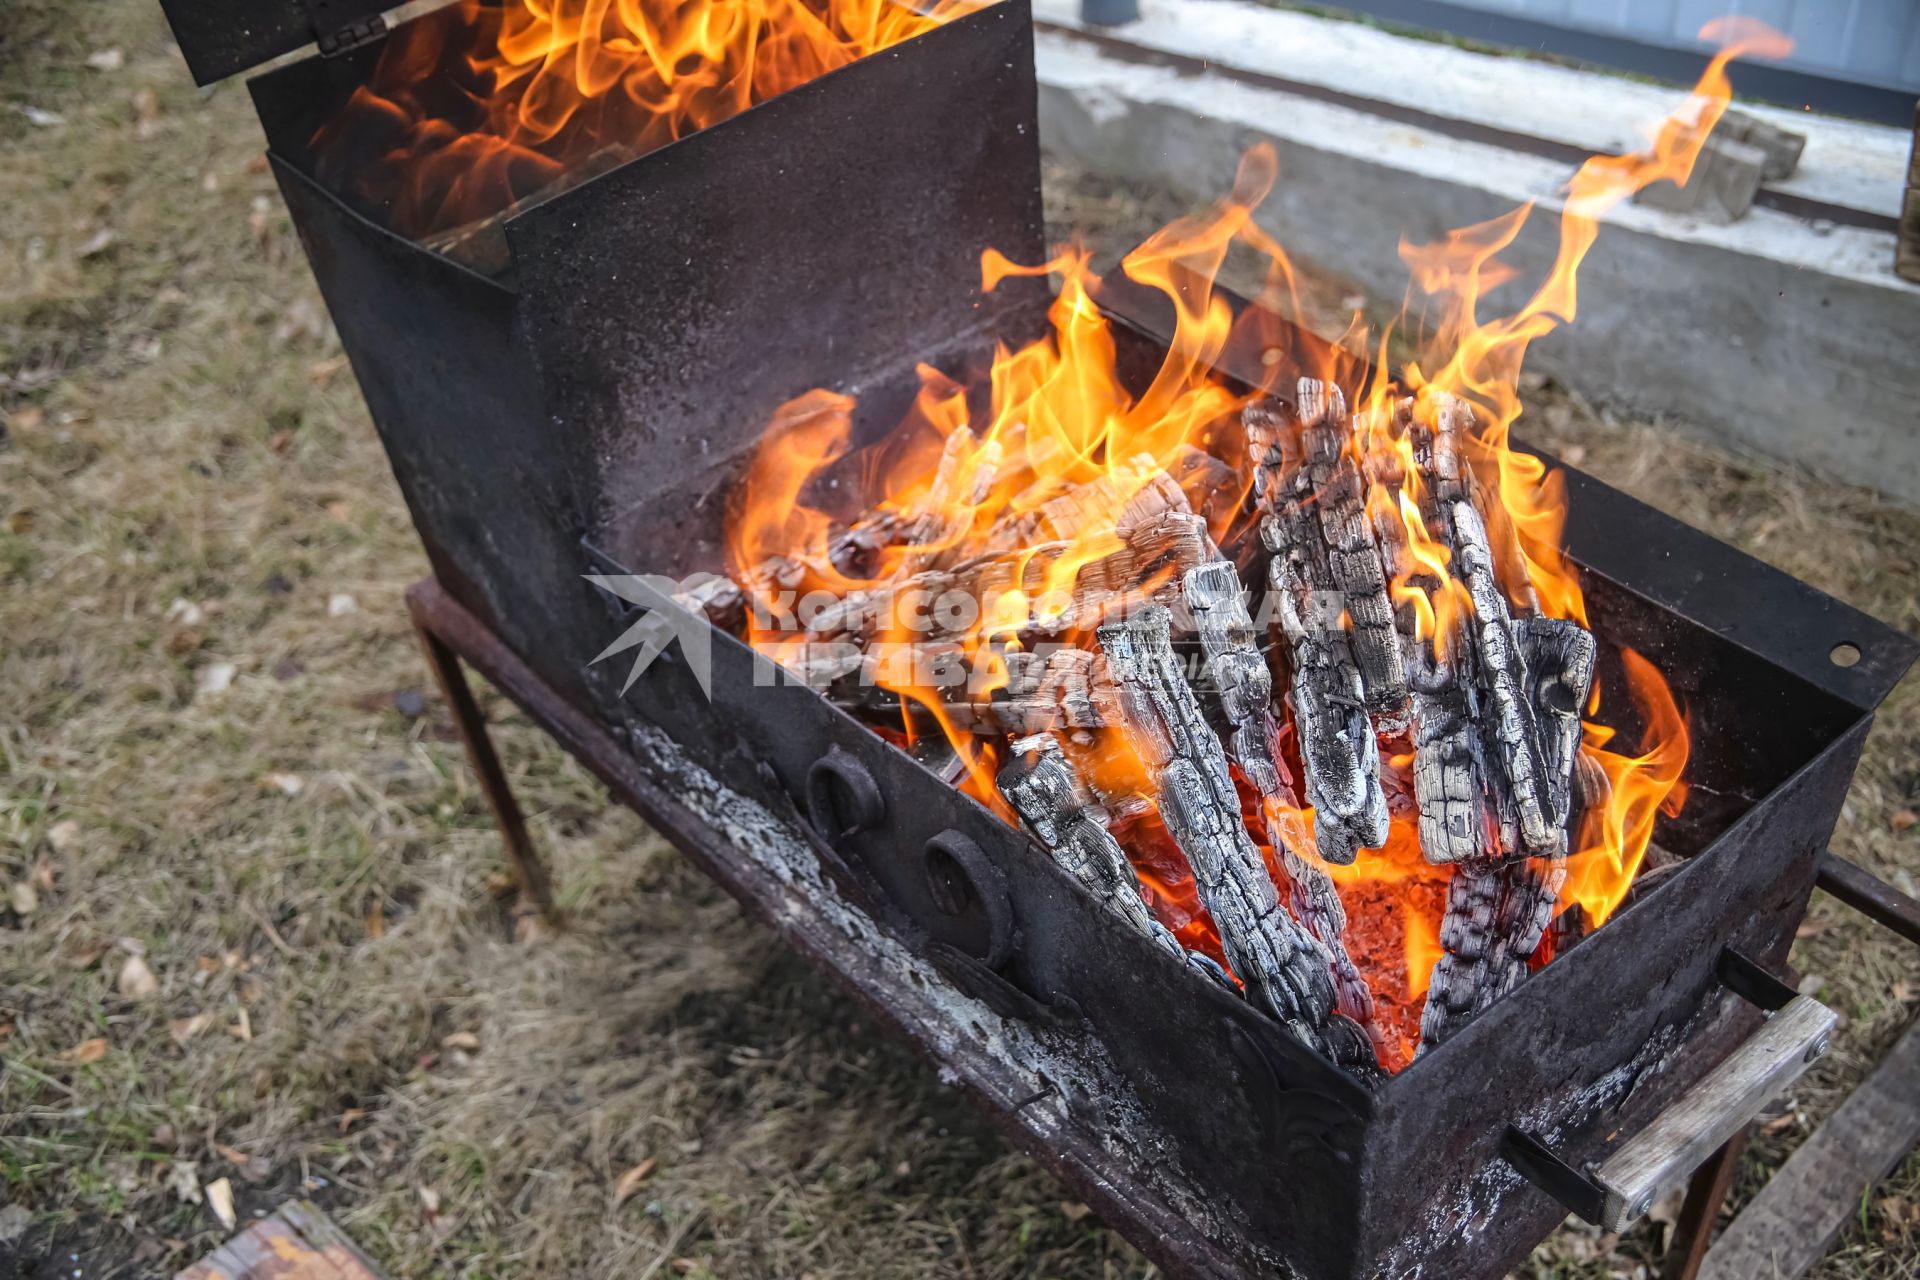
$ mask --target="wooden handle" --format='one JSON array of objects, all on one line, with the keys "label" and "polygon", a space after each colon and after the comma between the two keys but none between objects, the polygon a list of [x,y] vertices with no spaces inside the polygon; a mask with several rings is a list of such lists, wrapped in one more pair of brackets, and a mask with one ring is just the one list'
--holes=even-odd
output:
[{"label": "wooden handle", "polygon": [[1647,1213],[1660,1191],[1686,1176],[1734,1134],[1750,1122],[1766,1104],[1828,1050],[1838,1015],[1809,996],[1797,995],[1773,1015],[1759,1031],[1636,1136],[1627,1141],[1594,1172],[1593,1180],[1605,1193],[1600,1226],[1615,1232]]}]

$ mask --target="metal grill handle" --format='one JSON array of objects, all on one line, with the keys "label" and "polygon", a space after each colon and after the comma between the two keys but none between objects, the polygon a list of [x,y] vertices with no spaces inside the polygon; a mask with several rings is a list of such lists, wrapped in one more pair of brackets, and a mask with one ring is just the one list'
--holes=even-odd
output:
[{"label": "metal grill handle", "polygon": [[1809,996],[1796,995],[1730,1056],[1597,1168],[1591,1176],[1603,1193],[1599,1226],[1615,1232],[1647,1213],[1661,1191],[1684,1178],[1755,1117],[1774,1098],[1828,1050],[1838,1018],[1833,1010]]},{"label": "metal grill handle", "polygon": [[1751,1121],[1776,1096],[1828,1051],[1838,1015],[1811,997],[1797,994],[1772,973],[1732,948],[1724,948],[1715,969],[1725,987],[1771,1013],[1763,1027],[1591,1172],[1574,1167],[1533,1134],[1511,1125],[1503,1137],[1501,1154],[1525,1177],[1588,1222],[1616,1232],[1648,1212],[1660,1192],[1685,1177]]}]

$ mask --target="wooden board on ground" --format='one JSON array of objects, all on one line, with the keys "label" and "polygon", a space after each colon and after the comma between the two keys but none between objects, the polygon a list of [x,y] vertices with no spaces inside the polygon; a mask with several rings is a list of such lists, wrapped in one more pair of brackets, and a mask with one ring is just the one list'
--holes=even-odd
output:
[{"label": "wooden board on ground", "polygon": [[309,1200],[289,1202],[267,1218],[259,1220],[217,1250],[176,1275],[175,1280],[386,1280],[360,1249]]},{"label": "wooden board on ground", "polygon": [[1896,1166],[1920,1139],[1920,1023],[1910,1026],[1878,1068],[1789,1159],[1708,1252],[1699,1280],[1791,1280],[1806,1273],[1825,1256],[1845,1224],[1857,1214],[1861,1197]]}]

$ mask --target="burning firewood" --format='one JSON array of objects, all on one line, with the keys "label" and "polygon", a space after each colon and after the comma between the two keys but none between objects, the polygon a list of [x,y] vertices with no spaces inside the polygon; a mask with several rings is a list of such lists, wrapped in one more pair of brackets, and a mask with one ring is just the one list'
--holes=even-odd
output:
[{"label": "burning firewood", "polygon": [[[1470,405],[1441,396],[1422,422],[1409,399],[1393,406],[1392,440],[1406,440],[1416,475],[1408,478],[1389,449],[1369,458],[1371,475],[1390,499],[1375,507],[1374,529],[1395,579],[1417,587],[1430,598],[1455,591],[1465,606],[1429,609],[1432,635],[1422,635],[1414,608],[1399,611],[1399,646],[1412,695],[1409,726],[1422,853],[1428,862],[1455,865],[1440,935],[1443,954],[1433,973],[1421,1032],[1424,1046],[1438,1044],[1519,980],[1546,930],[1564,877],[1573,786],[1581,732],[1579,712],[1591,684],[1595,649],[1592,635],[1571,621],[1515,613],[1502,582],[1465,448],[1474,424]],[[1415,489],[1423,536],[1435,550],[1416,552],[1397,509]]]},{"label": "burning firewood", "polygon": [[[1212,552],[1204,520],[1184,509],[1158,508],[1152,516],[1115,529],[1116,550],[1078,567],[1070,586],[1049,596],[1046,589],[1049,570],[1073,545],[1060,540],[974,556],[949,568],[926,569],[876,587],[851,591],[804,622],[806,638],[816,642],[842,640],[863,647],[882,636],[928,643],[973,632],[982,621],[981,613],[968,611],[958,625],[943,619],[935,605],[944,597],[969,601],[990,614],[993,633],[1033,644],[1093,629],[1110,610],[1147,596],[1172,596],[1181,575]],[[995,612],[995,601],[1004,606],[1011,599],[1019,613]]]},{"label": "burning firewood", "polygon": [[1125,923],[1215,982],[1226,980],[1216,964],[1202,954],[1187,951],[1164,925],[1153,916],[1140,892],[1139,881],[1123,849],[1108,828],[1109,814],[1076,773],[1053,734],[1037,733],[1011,742],[1011,757],[996,779],[997,788],[1020,816],[1024,827],[1094,898]]},{"label": "burning firewood", "polygon": [[945,702],[949,722],[956,728],[978,734],[1001,734],[1016,737],[1060,732],[1083,735],[1095,729],[1118,726],[1120,718],[1110,683],[1102,679],[1093,651],[1062,645],[1050,645],[1031,650],[1004,653],[1008,684],[988,697]]},{"label": "burning firewood", "polygon": [[1372,994],[1345,947],[1346,915],[1337,890],[1326,874],[1301,854],[1309,839],[1289,772],[1277,748],[1280,729],[1272,710],[1272,675],[1257,645],[1238,573],[1233,563],[1222,556],[1189,570],[1182,579],[1182,598],[1190,612],[1227,722],[1232,728],[1225,748],[1260,796],[1268,839],[1288,882],[1290,910],[1328,952],[1340,1011],[1379,1041]]},{"label": "burning firewood", "polygon": [[1228,961],[1256,1004],[1272,1013],[1298,1038],[1351,1068],[1370,1068],[1375,1056],[1364,1032],[1334,1010],[1331,961],[1325,948],[1288,915],[1242,819],[1227,760],[1171,647],[1169,615],[1164,607],[1152,604],[1098,630],[1098,639],[1112,666],[1129,738],[1145,763],[1155,787],[1162,820],[1191,865],[1197,893],[1217,926]]},{"label": "burning firewood", "polygon": [[899,541],[911,549],[897,575],[908,578],[926,568],[939,566],[948,558],[973,520],[975,511],[993,487],[1003,456],[1003,447],[996,441],[979,441],[968,428],[960,427],[949,433],[929,491],[899,531]]},{"label": "burning firewood", "polygon": [[1523,857],[1488,863],[1475,862],[1459,866],[1450,884],[1440,934],[1442,953],[1433,970],[1421,1025],[1421,1051],[1437,1046],[1520,981],[1552,918],[1553,906],[1567,874],[1564,858],[1538,859]]},{"label": "burning firewood", "polygon": [[1342,394],[1326,384],[1302,378],[1296,414],[1269,399],[1249,405],[1242,416],[1255,464],[1254,492],[1262,514],[1260,535],[1272,555],[1268,573],[1287,648],[1292,679],[1289,697],[1306,777],[1306,799],[1315,809],[1319,855],[1336,864],[1351,864],[1360,848],[1377,848],[1387,840],[1389,821],[1369,707],[1394,718],[1406,699],[1383,574],[1365,515],[1363,488],[1345,446],[1352,430]]}]

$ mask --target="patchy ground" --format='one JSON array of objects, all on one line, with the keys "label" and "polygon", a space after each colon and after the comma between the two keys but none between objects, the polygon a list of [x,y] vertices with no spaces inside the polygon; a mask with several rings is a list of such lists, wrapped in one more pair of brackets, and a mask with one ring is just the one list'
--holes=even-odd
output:
[{"label": "patchy ground", "polygon": [[[0,740],[0,1224],[0,1275],[168,1274],[225,1236],[202,1191],[224,1178],[243,1217],[305,1188],[397,1275],[1125,1277],[1149,1271],[1135,1253],[993,1136],[927,1072],[769,939],[628,813],[603,807],[599,786],[496,699],[501,745],[570,917],[564,933],[529,935],[500,900],[500,849],[405,626],[400,592],[425,566],[268,174],[243,88],[193,90],[150,0],[14,0],[0,44]],[[1607,478],[1909,630],[1920,630],[1920,518],[1858,492],[1686,444],[1673,428],[1608,420],[1543,387],[1533,435]],[[1824,901],[1817,905],[1795,959],[1848,1018],[1842,1043],[1763,1133],[1741,1181],[1750,1193],[1913,1015],[1920,961]],[[1844,853],[1911,886],[1920,861],[1920,687],[1909,681],[1876,730],[1836,842]],[[1912,1160],[1848,1233],[1826,1276],[1911,1276],[1920,1265],[1920,1161]],[[1054,215],[1115,237],[1174,211],[1055,172]],[[1628,1275],[1657,1245],[1645,1232],[1620,1246],[1568,1231],[1541,1251],[1538,1275]]]}]

